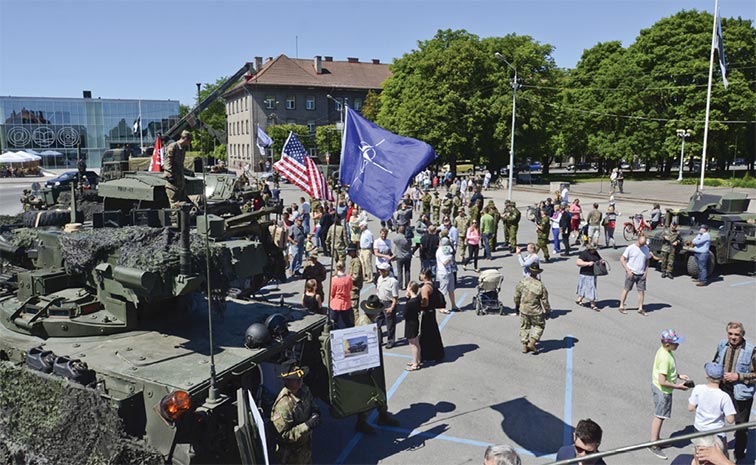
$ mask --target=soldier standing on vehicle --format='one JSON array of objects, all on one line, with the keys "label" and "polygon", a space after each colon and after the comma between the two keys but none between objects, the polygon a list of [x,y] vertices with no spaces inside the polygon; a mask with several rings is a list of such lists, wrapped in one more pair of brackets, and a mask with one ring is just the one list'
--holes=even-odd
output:
[{"label": "soldier standing on vehicle", "polygon": [[308,387],[303,384],[303,379],[308,373],[308,367],[301,368],[296,360],[288,360],[281,365],[281,371],[278,377],[283,380],[284,386],[278,395],[272,408],[271,421],[279,435],[276,450],[280,464],[312,464],[312,430],[320,425],[320,413]]},{"label": "soldier standing on vehicle", "polygon": [[360,293],[363,286],[364,280],[363,266],[361,261],[358,256],[358,244],[351,243],[345,250],[350,258],[349,273],[353,282],[350,298],[353,312],[355,317],[354,321],[357,321],[360,315],[359,310],[359,303]]},{"label": "soldier standing on vehicle", "polygon": [[680,240],[680,235],[677,229],[677,222],[672,222],[669,227],[664,230],[662,234],[661,261],[661,269],[662,273],[661,277],[666,278],[673,279],[673,270],[677,252],[681,243]]},{"label": "soldier standing on vehicle", "polygon": [[520,316],[520,337],[523,353],[531,352],[535,355],[539,353],[536,343],[540,340],[545,328],[545,320],[549,318],[551,309],[548,299],[548,291],[538,276],[543,270],[535,263],[528,267],[529,275],[517,284],[514,296],[515,310]]},{"label": "soldier standing on vehicle", "polygon": [[551,227],[550,226],[551,222],[547,214],[546,210],[542,209],[540,211],[540,218],[536,226],[537,235],[536,252],[540,250],[543,252],[545,262],[550,262],[550,257],[548,249],[548,238]]},{"label": "soldier standing on vehicle", "polygon": [[185,169],[184,165],[185,159],[185,154],[190,145],[192,136],[188,129],[181,132],[181,138],[177,141],[169,144],[165,151],[164,164],[164,175],[166,179],[166,192],[171,208],[178,208],[179,204],[188,200],[185,190]]}]

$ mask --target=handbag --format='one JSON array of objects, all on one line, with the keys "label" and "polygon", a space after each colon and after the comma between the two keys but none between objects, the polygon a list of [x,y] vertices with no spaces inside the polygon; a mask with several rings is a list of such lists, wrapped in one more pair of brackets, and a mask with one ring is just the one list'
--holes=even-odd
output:
[{"label": "handbag", "polygon": [[608,263],[604,260],[600,260],[593,265],[594,276],[602,276],[607,275],[611,268],[610,267]]}]

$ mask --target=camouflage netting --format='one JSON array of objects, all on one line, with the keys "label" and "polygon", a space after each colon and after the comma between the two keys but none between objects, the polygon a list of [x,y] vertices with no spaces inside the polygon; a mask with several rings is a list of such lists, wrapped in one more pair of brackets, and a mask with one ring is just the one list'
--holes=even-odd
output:
[{"label": "camouflage netting", "polygon": [[[78,211],[83,213],[85,221],[91,221],[94,213],[102,213],[104,210],[104,205],[101,199],[97,196],[97,192],[92,190],[86,190],[88,191],[81,192],[77,191],[77,202],[76,206]],[[58,204],[66,207],[70,206],[71,195],[70,191],[65,191],[60,193],[57,199]]]},{"label": "camouflage netting", "polygon": [[44,377],[0,361],[0,463],[32,465],[84,464],[88,465],[111,464],[163,464],[162,456],[139,441],[128,437],[124,432],[121,421],[114,407],[92,390],[72,386],[66,380]]},{"label": "camouflage netting", "polygon": [[23,213],[20,213],[16,215],[0,215],[0,226],[4,225],[23,224]]},{"label": "camouflage netting", "polygon": [[2,232],[2,237],[16,247],[29,248],[33,246],[37,238],[37,232],[35,229],[27,228],[20,228],[10,231]]},{"label": "camouflage netting", "polygon": [[[180,232],[167,228],[154,228],[139,226],[130,226],[119,228],[104,228],[60,235],[60,241],[65,265],[68,271],[73,273],[88,272],[98,264],[106,260],[107,256],[116,251],[120,253],[117,264],[146,271],[162,274],[167,273],[178,274],[180,266],[179,252],[180,248]],[[231,262],[229,250],[221,247],[211,247],[211,278],[214,288],[225,290],[229,288],[232,271],[228,268]],[[192,270],[196,273],[204,274],[206,269],[204,238],[196,234],[190,234],[190,248],[192,260]]]}]

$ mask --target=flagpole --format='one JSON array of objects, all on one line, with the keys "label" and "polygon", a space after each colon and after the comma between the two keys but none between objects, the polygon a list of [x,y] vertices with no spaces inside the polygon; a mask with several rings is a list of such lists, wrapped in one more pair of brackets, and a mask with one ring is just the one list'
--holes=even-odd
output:
[{"label": "flagpole", "polygon": [[715,43],[717,30],[718,6],[718,0],[715,0],[715,11],[713,23],[710,57],[710,61],[708,81],[706,106],[705,113],[705,124],[701,168],[700,183],[699,190],[703,191],[706,166],[706,160],[709,122],[710,106],[713,73],[714,53]]},{"label": "flagpole", "polygon": [[138,124],[138,128],[140,135],[140,153],[144,150],[143,135],[141,117],[141,99],[138,100],[139,111]]}]

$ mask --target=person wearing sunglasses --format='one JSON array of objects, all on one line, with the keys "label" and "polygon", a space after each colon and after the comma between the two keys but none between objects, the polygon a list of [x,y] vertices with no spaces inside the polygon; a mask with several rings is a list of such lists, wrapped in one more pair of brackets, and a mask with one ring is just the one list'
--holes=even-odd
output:
[{"label": "person wearing sunglasses", "polygon": [[[600,426],[589,418],[589,419],[580,420],[577,425],[573,434],[573,444],[564,446],[557,451],[556,461],[582,457],[597,453],[601,442],[603,433]],[[602,457],[594,460],[587,460],[578,462],[583,465],[607,465]]]}]

